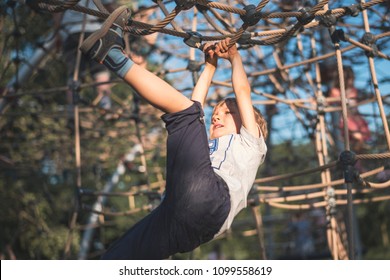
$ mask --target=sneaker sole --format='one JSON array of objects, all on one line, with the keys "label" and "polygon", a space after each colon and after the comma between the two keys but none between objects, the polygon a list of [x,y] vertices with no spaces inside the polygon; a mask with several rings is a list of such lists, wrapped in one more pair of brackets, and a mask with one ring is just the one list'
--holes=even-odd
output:
[{"label": "sneaker sole", "polygon": [[[80,50],[85,54],[87,54],[92,48],[98,40],[105,36],[117,19],[122,13],[128,9],[127,6],[122,6],[113,11],[103,23],[101,28],[93,33],[84,41],[80,47]],[[123,29],[124,29],[124,26],[120,25],[119,27]],[[101,63],[101,61],[98,62]],[[90,57],[93,58],[95,57]]]}]

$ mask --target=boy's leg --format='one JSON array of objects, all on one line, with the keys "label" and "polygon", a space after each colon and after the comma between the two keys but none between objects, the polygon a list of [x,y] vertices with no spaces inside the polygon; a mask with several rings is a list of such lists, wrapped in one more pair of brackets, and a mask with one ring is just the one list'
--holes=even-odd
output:
[{"label": "boy's leg", "polygon": [[122,78],[140,94],[143,98],[156,107],[167,113],[174,113],[185,109],[191,106],[193,102],[179,92],[166,82],[146,69],[135,64],[123,53],[124,45],[122,37],[122,33],[130,16],[128,9],[124,6],[116,9],[104,23],[101,29],[95,32],[89,37],[84,42],[80,48],[82,52],[91,58],[107,66],[109,69]]},{"label": "boy's leg", "polygon": [[170,220],[165,207],[159,207],[150,213],[125,232],[122,237],[115,241],[102,256],[101,259],[110,260],[135,260],[164,259],[168,258],[171,254],[169,247]]},{"label": "boy's leg", "polygon": [[168,206],[168,210],[176,226],[175,235],[170,236],[171,240],[170,244],[175,244],[178,252],[186,252],[195,248],[201,244],[212,239],[222,226],[230,211],[230,198],[228,188],[225,182],[215,174],[210,161],[208,139],[203,119],[204,115],[200,102],[195,102],[192,106],[180,112],[172,114],[166,114],[162,116],[168,132],[167,146],[166,191],[164,202]]}]

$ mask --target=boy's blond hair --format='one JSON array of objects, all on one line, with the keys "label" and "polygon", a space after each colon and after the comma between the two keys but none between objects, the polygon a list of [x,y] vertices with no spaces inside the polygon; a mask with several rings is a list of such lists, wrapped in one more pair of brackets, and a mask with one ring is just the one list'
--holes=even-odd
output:
[{"label": "boy's blond hair", "polygon": [[[268,134],[267,122],[266,121],[261,113],[256,107],[252,106],[254,111],[256,122],[257,123],[264,138],[265,139],[267,138]],[[218,108],[223,105],[225,104],[228,106],[235,106],[236,109],[238,109],[238,107],[237,102],[235,98],[227,98],[218,102],[215,106],[213,110],[213,112]]]}]

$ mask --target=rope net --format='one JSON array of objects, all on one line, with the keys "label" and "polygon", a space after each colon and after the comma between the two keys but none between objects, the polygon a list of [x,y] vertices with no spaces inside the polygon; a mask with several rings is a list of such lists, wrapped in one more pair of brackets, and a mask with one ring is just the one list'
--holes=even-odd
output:
[{"label": "rope net", "polygon": [[[133,17],[127,27],[129,56],[140,55],[152,61],[151,70],[170,82],[184,94],[189,96],[201,70],[203,61],[202,53],[196,50],[205,42],[232,38],[231,43],[238,44],[253,91],[253,101],[266,117],[269,125],[268,159],[260,170],[248,202],[253,211],[255,230],[249,231],[234,226],[233,231],[242,231],[244,236],[257,235],[261,246],[261,257],[266,258],[263,226],[260,213],[260,205],[290,211],[319,210],[326,219],[327,242],[333,259],[355,259],[353,213],[354,205],[389,200],[390,177],[387,163],[390,156],[390,137],[388,125],[389,81],[384,74],[389,63],[389,4],[386,0],[366,1],[224,1],[186,0],[158,1],[120,2],[133,10]],[[117,106],[108,112],[116,116],[111,128],[105,127],[104,134],[116,138],[124,137],[123,127],[133,126],[126,138],[131,140],[134,148],[120,159],[115,171],[102,191],[83,187],[80,171],[76,180],[78,197],[70,227],[69,241],[74,230],[106,225],[110,217],[132,216],[154,209],[164,191],[164,168],[157,163],[159,158],[164,156],[163,135],[157,113],[147,105],[140,103],[135,94],[124,97],[111,94]],[[91,131],[87,137],[93,137],[96,120],[107,114],[108,110],[97,109],[95,102],[75,104],[74,146],[77,170],[81,170],[80,132],[78,128]],[[63,12],[69,9],[105,20],[110,14],[98,0],[94,0],[100,11],[81,6],[77,0],[38,0],[27,3],[34,9],[51,13]],[[28,96],[39,96],[66,91],[70,87],[64,86],[41,90],[22,88],[18,80],[12,80],[4,90],[0,105],[1,114],[7,117],[7,107],[16,99],[22,99]],[[206,102],[210,105],[233,93],[228,65],[221,63]],[[141,184],[135,184],[127,191],[113,191],[126,172],[138,172],[143,179]],[[362,134],[350,128],[351,119],[357,112],[364,117],[371,132],[369,139],[361,140]],[[309,158],[300,158],[293,145],[308,143],[314,148]],[[346,72],[348,67],[354,70],[354,87],[359,87],[359,96],[351,97]],[[150,36],[154,39],[135,54],[130,41]],[[119,199],[127,198],[128,210],[110,209],[110,198]],[[278,145],[285,145],[291,152],[291,158],[277,158]],[[91,214],[85,227],[78,225],[80,209]],[[96,82],[86,83],[77,84],[78,91],[97,86]],[[295,184],[295,179],[304,176],[308,177],[307,184]],[[91,248],[82,248],[79,258],[87,258]],[[344,224],[340,209],[345,209],[348,225]],[[331,95],[334,85],[338,85],[339,95]],[[87,197],[95,199],[94,205],[85,203]],[[71,244],[70,240],[64,251],[69,255]],[[115,85],[121,83],[117,80],[110,80]],[[288,165],[277,169],[276,165]],[[276,185],[265,185],[273,181]],[[275,170],[286,172],[276,174]],[[300,161],[295,167],[297,157]]]}]

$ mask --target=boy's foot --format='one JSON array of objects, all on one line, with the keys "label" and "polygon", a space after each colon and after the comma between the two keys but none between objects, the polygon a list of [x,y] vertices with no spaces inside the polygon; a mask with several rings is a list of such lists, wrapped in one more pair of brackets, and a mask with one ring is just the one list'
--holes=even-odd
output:
[{"label": "boy's foot", "polygon": [[80,47],[81,51],[90,58],[100,63],[102,63],[111,49],[115,48],[124,49],[124,43],[122,35],[122,32],[125,28],[129,19],[131,15],[130,10],[126,6],[122,6],[118,8],[106,19],[101,28],[93,33],[84,41]]}]

